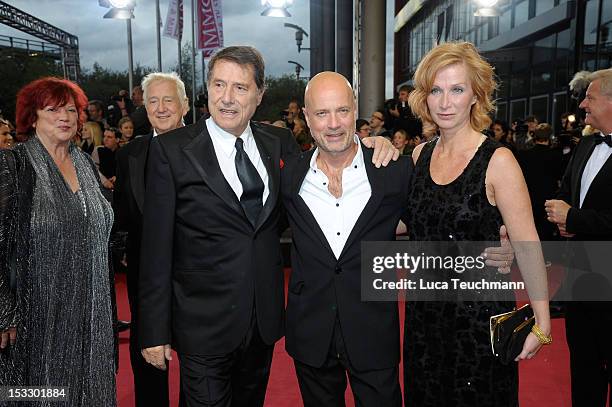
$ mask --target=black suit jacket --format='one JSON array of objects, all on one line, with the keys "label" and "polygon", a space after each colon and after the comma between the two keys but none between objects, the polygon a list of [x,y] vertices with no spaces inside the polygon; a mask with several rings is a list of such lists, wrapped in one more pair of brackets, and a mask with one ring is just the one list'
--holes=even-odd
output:
[{"label": "black suit jacket", "polygon": [[531,200],[532,211],[539,236],[541,240],[552,240],[554,232],[556,227],[548,222],[545,210],[545,201],[554,198],[559,190],[559,182],[563,175],[563,155],[561,149],[556,148],[552,148],[546,145],[536,144],[530,149],[526,150],[522,150],[517,153],[519,162],[523,172]]},{"label": "black suit jacket", "polygon": [[255,229],[251,226],[235,194],[221,172],[206,124],[203,120],[194,125],[175,130],[153,140],[150,147],[146,181],[139,292],[141,347],[149,347],[169,343],[179,352],[186,354],[211,355],[226,354],[236,349],[244,338],[252,318],[256,318],[261,338],[270,345],[283,335],[284,309],[283,280],[278,224],[281,215],[279,199],[280,165],[288,154],[298,154],[297,145],[287,130],[252,122],[251,126],[256,143],[269,177],[269,194]]},{"label": "black suit jacket", "polygon": [[[137,288],[142,228],[142,214],[144,204],[145,182],[145,171],[149,146],[154,134],[150,133],[147,135],[139,136],[118,150],[116,156],[117,167],[116,172],[116,178],[113,199],[117,228],[128,232],[126,247],[126,253],[129,271],[127,277],[130,300],[131,305],[136,303]],[[136,308],[131,312],[137,312]]]},{"label": "black suit jacket", "polygon": [[594,136],[583,137],[576,148],[565,172],[558,198],[572,206],[567,215],[566,227],[567,232],[576,234],[575,239],[585,241],[612,240],[612,201],[610,197],[612,190],[612,156],[610,156],[594,179],[585,197],[582,207],[580,207],[580,191],[582,176],[586,165],[595,147]]},{"label": "black suit jacket", "polygon": [[292,357],[308,365],[319,367],[325,362],[331,341],[336,315],[339,319],[349,359],[354,368],[358,370],[382,369],[396,366],[399,361],[399,335],[398,306],[396,302],[361,302],[361,241],[386,241],[395,240],[396,225],[406,207],[413,166],[411,157],[402,157],[385,168],[377,169],[371,163],[373,151],[363,148],[364,158],[372,194],[350,234],[340,257],[336,259],[332,250],[309,208],[300,196],[299,191],[308,170],[314,149],[290,161],[282,171],[282,196],[293,234],[292,261],[293,268],[289,285],[287,311],[286,348]]}]

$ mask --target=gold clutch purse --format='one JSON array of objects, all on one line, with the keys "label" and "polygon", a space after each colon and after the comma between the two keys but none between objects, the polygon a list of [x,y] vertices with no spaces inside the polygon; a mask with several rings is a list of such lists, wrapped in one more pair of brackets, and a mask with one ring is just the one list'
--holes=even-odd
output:
[{"label": "gold clutch purse", "polygon": [[499,358],[502,363],[506,365],[512,363],[521,352],[525,341],[535,323],[535,318],[530,304],[526,304],[520,308],[503,314],[495,315],[490,317],[490,334],[492,351],[495,356]]}]

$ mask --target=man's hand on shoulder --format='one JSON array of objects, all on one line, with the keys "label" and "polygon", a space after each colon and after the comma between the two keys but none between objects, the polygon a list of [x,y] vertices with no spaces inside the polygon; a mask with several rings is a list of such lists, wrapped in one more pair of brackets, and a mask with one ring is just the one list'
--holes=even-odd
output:
[{"label": "man's hand on shoulder", "polygon": [[397,161],[399,157],[400,153],[387,138],[379,136],[373,137],[366,137],[361,140],[366,147],[374,149],[372,160],[372,163],[379,169],[381,165],[386,167],[391,160]]}]

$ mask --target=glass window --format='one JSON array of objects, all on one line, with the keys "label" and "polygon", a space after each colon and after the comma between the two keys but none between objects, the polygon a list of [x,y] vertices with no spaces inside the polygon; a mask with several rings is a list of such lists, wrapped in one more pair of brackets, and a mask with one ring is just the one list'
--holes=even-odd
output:
[{"label": "glass window", "polygon": [[556,36],[557,35],[553,34],[534,43],[532,57],[532,64],[536,65],[540,63],[549,63],[554,57]]},{"label": "glass window", "polygon": [[486,41],[489,39],[488,32],[488,23],[485,23],[480,26],[479,42],[481,43]]},{"label": "glass window", "polygon": [[515,100],[511,101],[510,108],[510,120],[513,121],[516,119],[520,119],[523,120],[526,116],[526,99],[518,99],[520,100]]},{"label": "glass window", "polygon": [[490,19],[489,23],[487,24],[488,26],[488,38],[490,39],[495,37],[498,35],[497,20],[495,19]]},{"label": "glass window", "polygon": [[598,10],[598,0],[588,0],[586,8],[585,24],[584,39],[584,43],[585,47],[589,45],[595,45],[596,43],[597,32]]},{"label": "glass window", "polygon": [[539,0],[535,1],[535,11],[536,15],[540,15],[550,10],[554,7],[554,0]]},{"label": "glass window", "polygon": [[532,94],[548,92],[552,89],[553,78],[549,67],[545,68],[537,69],[532,70],[531,91]]},{"label": "glass window", "polygon": [[501,99],[505,99],[509,96],[508,89],[508,76],[504,75],[500,75],[498,81],[498,86],[497,97]]},{"label": "glass window", "polygon": [[503,34],[506,32],[511,30],[511,24],[512,8],[508,7],[502,13],[499,18],[499,34]]},{"label": "glass window", "polygon": [[604,1],[602,4],[602,14],[601,19],[602,23],[600,29],[600,59],[598,67],[599,69],[611,67],[612,51],[612,1]]},{"label": "glass window", "polygon": [[458,29],[458,33],[457,33],[459,37],[464,38],[463,35],[464,36],[467,30],[466,31],[467,19],[467,6],[465,2],[464,1],[460,1],[459,6],[460,7],[458,11],[457,15],[459,19]]},{"label": "glass window", "polygon": [[504,103],[498,103],[496,106],[496,114],[495,118],[501,120],[507,121],[507,103],[503,102]]},{"label": "glass window", "polygon": [[558,62],[555,66],[555,88],[560,88],[567,87],[571,78],[569,74],[568,66],[566,61]]},{"label": "glass window", "polygon": [[433,48],[433,29],[432,31],[433,22],[429,21],[425,21],[424,24],[424,32],[423,43],[424,41],[423,49],[423,53],[425,53],[429,51],[429,50]]},{"label": "glass window", "polygon": [[510,81],[510,88],[511,96],[515,97],[516,96],[521,96],[529,94],[529,72],[519,72],[513,74]]},{"label": "glass window", "polygon": [[514,6],[514,22],[513,27],[516,27],[525,22],[529,20],[529,0],[524,0]]},{"label": "glass window", "polygon": [[530,114],[536,117],[540,123],[544,122],[548,122],[548,95],[540,96],[531,98],[531,105]]},{"label": "glass window", "polygon": [[560,118],[563,113],[567,112],[567,93],[558,93],[553,96],[553,106],[552,104],[553,112],[553,127],[557,133],[561,130],[559,128],[561,124],[560,122]]},{"label": "glass window", "polygon": [[557,49],[556,56],[558,58],[566,58],[572,55],[571,51],[573,46],[570,39],[570,29],[565,29],[567,30],[562,31],[557,34],[557,40],[556,45]]}]

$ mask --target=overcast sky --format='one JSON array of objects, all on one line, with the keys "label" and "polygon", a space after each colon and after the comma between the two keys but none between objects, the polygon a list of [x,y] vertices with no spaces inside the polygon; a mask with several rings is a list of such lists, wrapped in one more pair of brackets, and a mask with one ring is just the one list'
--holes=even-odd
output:
[{"label": "overcast sky", "polygon": [[[126,24],[124,20],[102,19],[107,9],[100,7],[97,0],[3,0],[7,3],[79,37],[81,67],[90,69],[96,61],[102,66],[118,70],[127,70],[127,43]],[[294,66],[286,62],[291,59],[300,63],[308,69],[309,63],[309,52],[298,53],[294,37],[294,30],[284,27],[285,22],[299,25],[309,32],[309,0],[295,0],[289,11],[292,17],[284,18],[261,17],[261,0],[222,0],[223,8],[224,45],[252,45],[261,51],[265,60],[267,74],[277,76],[294,73]],[[132,21],[133,51],[134,64],[157,68],[157,58],[155,24],[155,0],[138,0],[134,13],[136,18]],[[393,35],[393,0],[387,0],[388,5],[387,16],[387,96],[391,98]],[[177,63],[177,40],[162,37],[162,68],[167,71]],[[184,0],[185,30],[183,34],[183,42],[191,40],[191,0]],[[0,35],[31,39],[34,37],[0,24]],[[165,22],[169,0],[160,0],[161,20]],[[304,39],[303,47],[309,47],[308,37]]]}]

